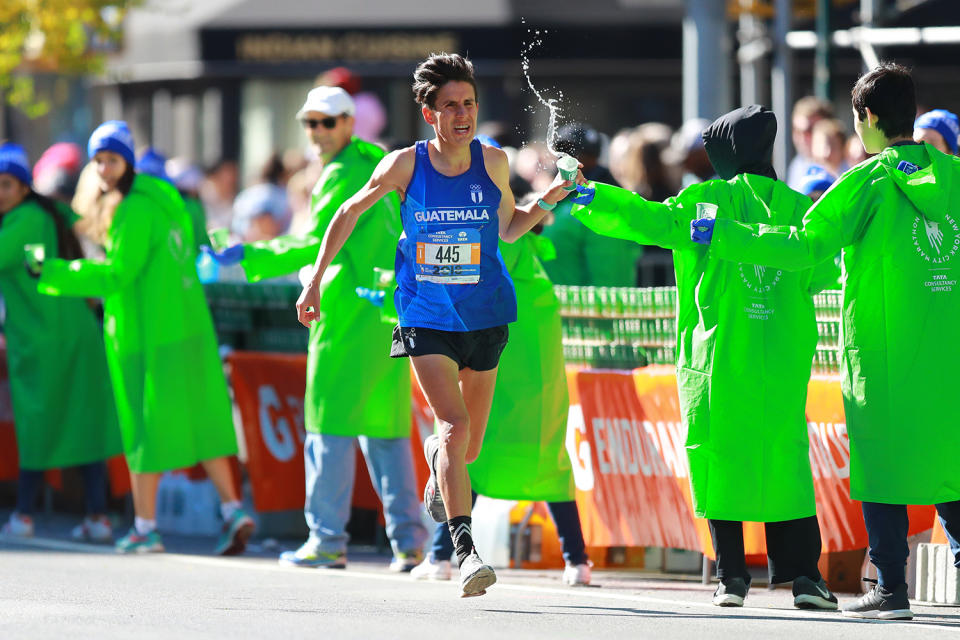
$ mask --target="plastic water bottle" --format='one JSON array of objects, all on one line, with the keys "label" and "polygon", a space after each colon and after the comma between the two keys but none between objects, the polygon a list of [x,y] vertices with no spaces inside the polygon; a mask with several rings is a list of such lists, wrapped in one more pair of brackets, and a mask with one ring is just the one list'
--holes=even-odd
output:
[{"label": "plastic water bottle", "polygon": [[206,252],[200,252],[197,257],[196,261],[196,265],[198,277],[201,283],[206,284],[216,282],[219,280],[220,265]]}]

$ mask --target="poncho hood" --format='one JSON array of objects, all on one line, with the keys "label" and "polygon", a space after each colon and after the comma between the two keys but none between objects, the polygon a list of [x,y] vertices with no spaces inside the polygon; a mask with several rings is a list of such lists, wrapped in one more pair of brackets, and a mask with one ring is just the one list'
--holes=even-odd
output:
[{"label": "poncho hood", "polygon": [[777,179],[772,163],[773,146],[777,131],[777,124],[775,114],[761,105],[749,105],[730,112],[715,120],[703,133],[704,147],[717,174],[722,180],[729,180],[739,174],[750,173]]}]

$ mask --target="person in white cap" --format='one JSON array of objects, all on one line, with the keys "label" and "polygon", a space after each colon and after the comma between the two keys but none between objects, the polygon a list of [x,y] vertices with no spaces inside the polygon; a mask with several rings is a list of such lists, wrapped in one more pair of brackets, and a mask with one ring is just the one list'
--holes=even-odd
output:
[{"label": "person in white cap", "polygon": [[[386,529],[394,554],[391,570],[407,572],[419,564],[427,532],[421,521],[411,453],[410,369],[407,363],[385,357],[382,348],[391,338],[391,326],[381,322],[379,309],[356,296],[355,289],[371,285],[375,268],[393,270],[395,246],[401,230],[399,200],[393,193],[378,201],[363,218],[319,285],[323,293],[317,321],[310,327],[304,409],[307,434],[304,449],[306,480],[305,518],[311,535],[299,549],[282,553],[280,563],[290,566],[340,568],[346,567],[347,532],[356,460],[354,449],[357,439],[365,456],[372,483],[384,506]],[[385,151],[353,135],[355,106],[349,94],[341,88],[323,86],[312,89],[297,115],[308,138],[325,165],[311,197],[312,230],[304,236],[285,235],[269,241],[236,245],[212,256],[223,265],[240,263],[251,282],[294,272],[316,261],[326,227],[342,204],[369,180]]]}]

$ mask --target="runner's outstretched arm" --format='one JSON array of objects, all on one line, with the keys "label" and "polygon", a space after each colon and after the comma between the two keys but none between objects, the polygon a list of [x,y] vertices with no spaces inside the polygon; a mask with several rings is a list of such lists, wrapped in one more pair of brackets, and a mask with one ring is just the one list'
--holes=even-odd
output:
[{"label": "runner's outstretched arm", "polygon": [[[542,220],[548,211],[540,207],[537,201],[518,207],[509,184],[509,166],[506,154],[502,150],[491,147],[484,147],[484,160],[488,174],[502,193],[498,212],[500,237],[506,242],[513,243]],[[539,198],[548,204],[555,204],[566,197],[571,192],[564,190],[575,182],[563,180],[559,171],[552,184]],[[579,171],[576,182],[583,185],[586,181]]]},{"label": "runner's outstretched arm", "polygon": [[298,319],[306,328],[315,320],[319,303],[319,285],[326,270],[352,233],[359,217],[381,199],[392,191],[396,191],[403,197],[404,189],[412,174],[415,157],[412,147],[390,153],[380,161],[369,181],[355,194],[346,200],[334,215],[324,235],[311,278],[306,284],[296,304]]}]

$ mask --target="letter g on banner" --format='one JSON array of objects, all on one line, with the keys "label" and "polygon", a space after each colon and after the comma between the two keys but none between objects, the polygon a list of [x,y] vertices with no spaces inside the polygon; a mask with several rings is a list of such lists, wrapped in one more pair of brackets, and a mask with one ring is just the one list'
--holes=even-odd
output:
[{"label": "letter g on banner", "polygon": [[259,419],[262,439],[267,449],[276,460],[283,462],[290,460],[299,451],[300,439],[294,431],[295,427],[290,418],[291,411],[279,398],[275,388],[269,385],[260,385],[258,389]]},{"label": "letter g on banner", "polygon": [[571,404],[569,410],[565,446],[572,464],[575,486],[580,491],[593,491],[595,481],[592,463],[591,446],[586,436],[586,427],[582,410],[580,405]]}]

